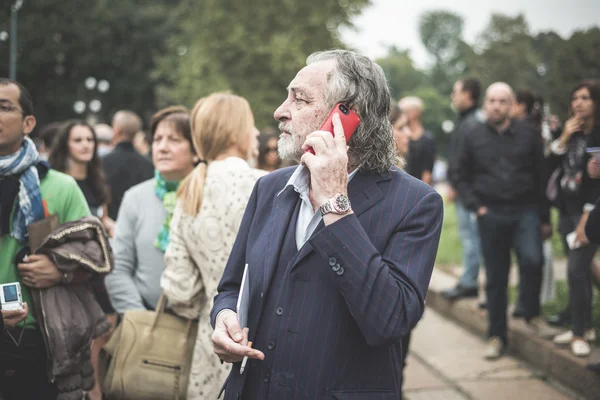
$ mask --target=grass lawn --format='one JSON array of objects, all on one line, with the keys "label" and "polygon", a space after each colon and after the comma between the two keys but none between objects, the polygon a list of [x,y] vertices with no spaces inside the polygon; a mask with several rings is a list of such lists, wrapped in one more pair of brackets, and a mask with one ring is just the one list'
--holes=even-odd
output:
[{"label": "grass lawn", "polygon": [[[436,267],[446,270],[462,265],[462,246],[458,234],[458,223],[454,204],[445,203],[444,210],[444,218],[440,242],[436,260]],[[543,306],[543,311],[544,315],[549,315],[557,313],[563,310],[566,306],[568,302],[568,291],[567,282],[563,281],[556,281],[556,299]],[[552,220],[555,231],[552,238],[553,250],[554,258],[564,258],[564,254],[563,247],[560,236],[556,229],[558,225],[558,213],[553,209],[552,216]],[[600,333],[600,293],[595,289],[592,320],[594,326],[598,333]],[[511,287],[508,291],[509,302],[513,305],[516,300],[517,287]]]},{"label": "grass lawn", "polygon": [[[449,204],[445,202],[444,211],[444,218],[440,242],[437,255],[436,262],[440,267],[457,266],[462,264],[462,245],[459,238],[458,231],[458,224],[455,206],[453,203]],[[552,237],[553,253],[555,258],[564,258],[564,252],[560,236],[556,229]],[[558,213],[553,209],[552,216],[553,226],[558,227]]]}]

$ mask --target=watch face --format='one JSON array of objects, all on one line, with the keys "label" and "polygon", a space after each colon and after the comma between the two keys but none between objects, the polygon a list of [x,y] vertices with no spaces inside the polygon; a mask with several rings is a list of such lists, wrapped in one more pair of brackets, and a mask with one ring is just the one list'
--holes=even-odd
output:
[{"label": "watch face", "polygon": [[344,195],[339,195],[335,197],[334,204],[337,212],[345,213],[345,212],[349,211],[350,207],[350,202],[348,197]]}]

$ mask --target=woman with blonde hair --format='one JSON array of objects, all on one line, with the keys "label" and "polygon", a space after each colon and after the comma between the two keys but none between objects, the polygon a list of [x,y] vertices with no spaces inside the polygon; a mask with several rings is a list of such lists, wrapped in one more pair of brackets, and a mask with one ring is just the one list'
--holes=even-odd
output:
[{"label": "woman with blonde hair", "polygon": [[199,326],[188,389],[188,399],[201,399],[216,398],[230,368],[228,364],[222,364],[212,351],[210,316],[213,298],[217,292],[217,286],[230,254],[248,201],[255,182],[267,172],[251,168],[247,161],[257,156],[258,148],[257,132],[250,106],[244,98],[228,93],[216,93],[197,101],[191,115],[192,140],[200,162],[180,186],[177,193],[177,203],[170,229],[171,239],[165,255],[166,268],[161,279],[161,284],[173,311],[179,315],[191,319],[199,318]]}]

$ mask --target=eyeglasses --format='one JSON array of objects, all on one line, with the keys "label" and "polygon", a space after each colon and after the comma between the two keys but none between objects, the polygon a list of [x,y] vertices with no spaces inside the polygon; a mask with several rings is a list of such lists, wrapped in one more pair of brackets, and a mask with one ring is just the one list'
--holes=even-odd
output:
[{"label": "eyeglasses", "polygon": [[275,152],[277,152],[278,148],[277,150],[277,147],[270,147],[266,148],[266,153]]},{"label": "eyeglasses", "polygon": [[10,113],[16,111],[18,111],[23,114],[23,111],[17,107],[11,104],[0,104],[0,113]]}]

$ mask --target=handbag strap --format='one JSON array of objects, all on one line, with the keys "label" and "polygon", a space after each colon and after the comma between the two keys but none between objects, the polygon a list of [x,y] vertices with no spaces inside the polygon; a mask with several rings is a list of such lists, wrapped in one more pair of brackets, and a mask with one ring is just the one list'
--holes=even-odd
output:
[{"label": "handbag strap", "polygon": [[159,317],[163,314],[165,313],[167,302],[167,297],[164,292],[162,292],[156,307],[155,313],[155,317],[152,324],[151,329],[151,333],[155,328],[158,322]]},{"label": "handbag strap", "polygon": [[[166,293],[162,292],[157,305],[155,312],[155,316],[150,331],[153,332],[156,326],[161,315],[165,314],[167,303],[167,298]],[[192,328],[194,321],[186,318],[186,337],[188,337]]]}]

